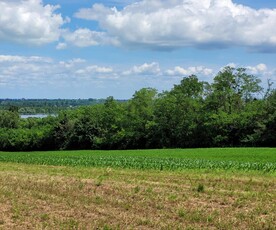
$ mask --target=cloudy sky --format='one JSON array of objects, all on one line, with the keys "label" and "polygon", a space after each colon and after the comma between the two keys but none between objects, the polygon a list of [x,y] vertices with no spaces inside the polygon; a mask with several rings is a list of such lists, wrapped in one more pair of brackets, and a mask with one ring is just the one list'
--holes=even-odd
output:
[{"label": "cloudy sky", "polygon": [[183,78],[191,74],[195,74],[202,80],[211,82],[214,76],[223,66],[230,65],[236,67],[246,67],[249,73],[259,76],[265,86],[267,78],[276,83],[276,0],[270,0],[139,0],[0,0],[0,98],[105,98],[109,95],[119,99],[129,99],[135,91],[145,87],[153,87],[161,91],[170,89]]}]

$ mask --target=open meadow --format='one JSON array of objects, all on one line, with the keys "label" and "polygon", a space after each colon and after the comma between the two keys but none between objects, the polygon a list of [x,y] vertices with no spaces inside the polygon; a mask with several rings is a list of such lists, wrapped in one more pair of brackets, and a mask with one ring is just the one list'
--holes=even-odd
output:
[{"label": "open meadow", "polygon": [[0,229],[274,229],[276,225],[276,148],[228,148],[222,149],[134,150],[130,151],[67,151],[45,152],[0,152]]}]

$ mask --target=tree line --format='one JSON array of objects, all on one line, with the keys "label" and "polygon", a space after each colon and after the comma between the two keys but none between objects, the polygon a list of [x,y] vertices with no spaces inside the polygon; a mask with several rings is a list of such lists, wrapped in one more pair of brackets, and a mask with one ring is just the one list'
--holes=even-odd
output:
[{"label": "tree line", "polygon": [[0,110],[7,110],[12,107],[17,107],[20,114],[25,114],[23,115],[32,114],[56,114],[63,110],[69,109],[73,109],[80,106],[84,106],[91,105],[100,104],[104,103],[105,99],[91,99],[93,98],[85,99],[26,99],[22,98],[24,99],[0,99]]},{"label": "tree line", "polygon": [[261,80],[253,75],[247,73],[245,68],[226,67],[215,76],[213,83],[201,81],[194,75],[182,79],[180,84],[176,85],[169,91],[158,93],[156,89],[146,88],[136,91],[131,99],[122,103],[117,101],[112,97],[108,97],[103,103],[90,106],[83,106],[73,110],[61,111],[56,117],[20,119],[17,111],[13,109],[0,111],[0,150],[11,151],[51,150],[68,149],[133,149],[156,148],[184,148],[262,146],[276,147],[276,91],[269,82],[266,91],[260,86]]}]

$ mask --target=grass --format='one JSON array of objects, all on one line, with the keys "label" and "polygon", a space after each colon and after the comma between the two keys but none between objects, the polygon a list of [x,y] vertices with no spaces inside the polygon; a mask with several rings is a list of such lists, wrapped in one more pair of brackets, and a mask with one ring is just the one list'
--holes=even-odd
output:
[{"label": "grass", "polygon": [[123,151],[71,151],[49,152],[0,152],[0,229],[274,229],[276,225],[276,148],[246,148],[238,149],[229,149],[143,150]]},{"label": "grass", "polygon": [[175,171],[169,171],[82,167],[54,166],[32,165],[1,162],[0,167],[0,229],[273,229],[276,225],[276,180],[274,175],[269,173],[237,171],[233,172],[222,170],[216,172],[204,169]]},{"label": "grass", "polygon": [[0,152],[0,162],[9,162],[46,165],[65,166],[98,167],[106,167],[136,169],[144,169],[167,170],[173,171],[187,169],[210,169],[239,170],[245,170],[243,171],[253,170],[267,172],[276,172],[276,148],[232,148],[222,149],[218,148],[216,149],[178,149],[172,150],[168,149],[158,150],[107,151],[63,151],[41,152]]}]

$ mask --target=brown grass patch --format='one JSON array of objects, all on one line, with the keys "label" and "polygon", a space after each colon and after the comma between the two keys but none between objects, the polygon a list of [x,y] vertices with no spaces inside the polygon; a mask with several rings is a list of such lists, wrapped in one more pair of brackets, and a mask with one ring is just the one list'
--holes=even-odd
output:
[{"label": "brown grass patch", "polygon": [[[84,168],[37,166],[18,164],[0,163],[0,229],[190,229],[272,229],[276,224],[275,209],[276,197],[276,181],[274,176],[231,173],[222,173],[216,174],[211,172],[205,173],[201,171],[169,172],[129,170]],[[198,191],[198,185],[203,185],[203,191]]]}]

